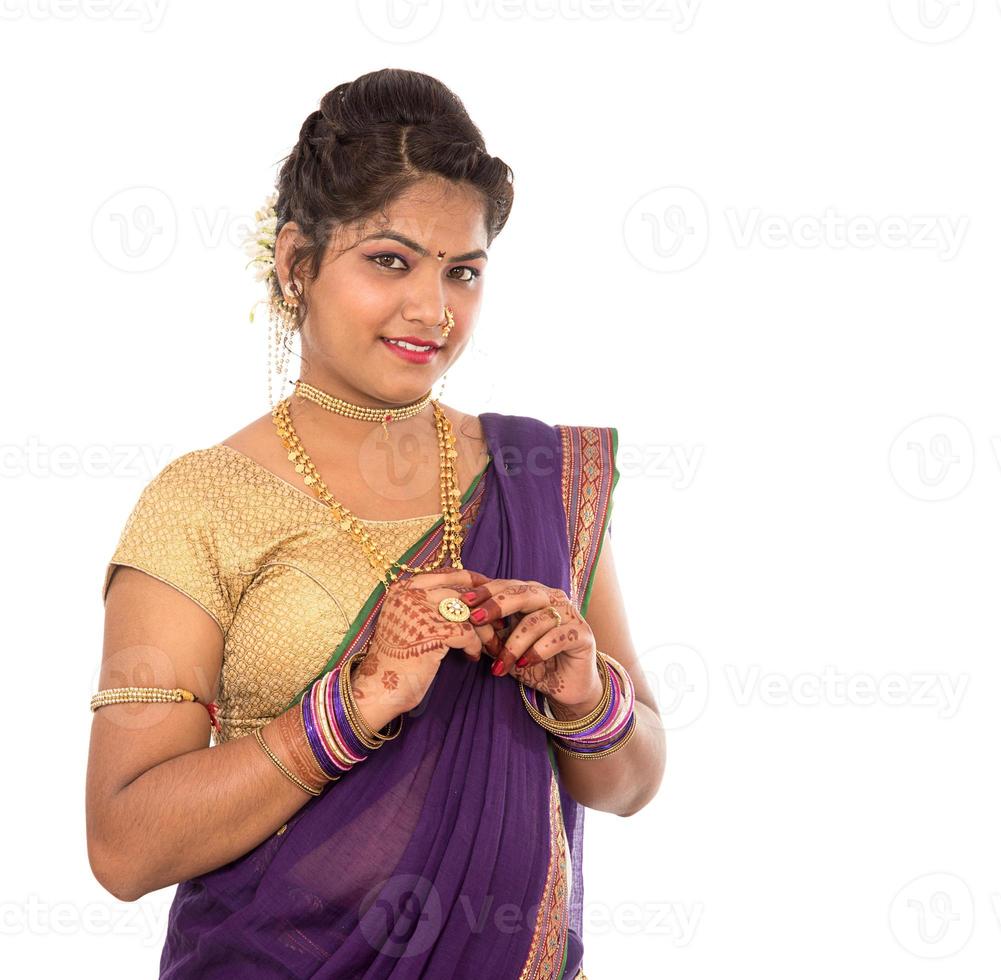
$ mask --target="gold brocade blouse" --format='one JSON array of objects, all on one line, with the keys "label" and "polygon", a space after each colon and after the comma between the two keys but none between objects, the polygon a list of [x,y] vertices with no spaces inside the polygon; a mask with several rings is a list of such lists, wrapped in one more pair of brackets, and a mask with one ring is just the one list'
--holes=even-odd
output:
[{"label": "gold brocade blouse", "polygon": [[[184,454],[167,465],[145,487],[127,521],[106,571],[102,593],[104,601],[116,565],[135,567],[167,583],[193,599],[215,620],[225,638],[217,714],[222,733],[214,733],[217,742],[243,736],[282,713],[299,690],[319,673],[381,579],[360,546],[334,524],[330,507],[235,449],[219,444]],[[389,521],[362,520],[375,545],[392,558],[398,558],[441,518],[439,514]]]}]

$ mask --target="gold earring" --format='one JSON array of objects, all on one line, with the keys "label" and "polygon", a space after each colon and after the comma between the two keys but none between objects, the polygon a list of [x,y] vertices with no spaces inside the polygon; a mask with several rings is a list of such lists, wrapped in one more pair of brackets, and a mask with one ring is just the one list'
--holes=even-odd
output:
[{"label": "gold earring", "polygon": [[288,381],[288,364],[292,338],[298,323],[298,303],[289,303],[285,297],[294,297],[299,285],[298,281],[294,281],[294,287],[287,283],[284,289],[284,295],[277,294],[274,288],[270,290],[269,313],[273,325],[272,346],[269,356],[268,381],[268,389],[269,403],[273,411],[276,404],[274,400],[271,378],[273,373],[281,377],[281,390],[284,398],[284,389]]},{"label": "gold earring", "polygon": [[446,325],[442,327],[442,335],[447,338],[451,329],[455,326],[454,314],[450,307],[446,305],[444,309],[446,320]]}]

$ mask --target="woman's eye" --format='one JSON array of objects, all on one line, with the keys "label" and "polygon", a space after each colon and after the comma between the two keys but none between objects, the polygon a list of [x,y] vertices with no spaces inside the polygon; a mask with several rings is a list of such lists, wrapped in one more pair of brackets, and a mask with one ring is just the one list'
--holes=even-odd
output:
[{"label": "woman's eye", "polygon": [[[409,267],[402,257],[393,253],[384,253],[370,257],[370,260],[380,267],[392,271],[403,271]],[[465,276],[452,276],[457,281],[469,283],[474,281],[481,275],[480,271],[472,267],[462,266],[450,270],[450,274],[455,273],[469,273]],[[391,263],[402,263],[397,266]]]},{"label": "woman's eye", "polygon": [[[406,268],[406,264],[400,256],[389,253],[385,253],[372,257],[372,261],[383,268],[390,269],[397,269]],[[384,264],[379,260],[387,259],[391,261],[403,262],[403,266],[395,266]]]}]

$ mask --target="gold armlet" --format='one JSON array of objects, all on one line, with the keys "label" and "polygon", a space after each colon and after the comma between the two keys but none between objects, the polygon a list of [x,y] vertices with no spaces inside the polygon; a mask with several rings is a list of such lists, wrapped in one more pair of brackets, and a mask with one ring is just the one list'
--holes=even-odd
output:
[{"label": "gold armlet", "polygon": [[121,687],[101,690],[92,696],[90,704],[91,710],[95,711],[100,707],[111,704],[138,702],[164,703],[188,701],[199,702],[199,698],[192,692],[182,688],[169,689],[156,687]]}]

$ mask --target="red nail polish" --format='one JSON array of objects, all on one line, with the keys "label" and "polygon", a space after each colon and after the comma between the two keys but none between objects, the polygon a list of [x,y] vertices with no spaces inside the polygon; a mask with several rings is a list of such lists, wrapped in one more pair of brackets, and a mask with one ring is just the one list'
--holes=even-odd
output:
[{"label": "red nail polish", "polygon": [[519,667],[523,667],[527,665],[528,661],[527,656],[521,656],[515,664]]},{"label": "red nail polish", "polygon": [[486,619],[487,613],[484,609],[477,609],[470,614],[470,619],[477,623],[482,623]]},{"label": "red nail polish", "polygon": [[491,673],[495,676],[500,676],[504,671],[504,661],[502,656],[498,656],[491,667]]},{"label": "red nail polish", "polygon": [[474,591],[469,591],[461,594],[461,599],[467,603],[474,601],[477,597],[477,593]]}]

